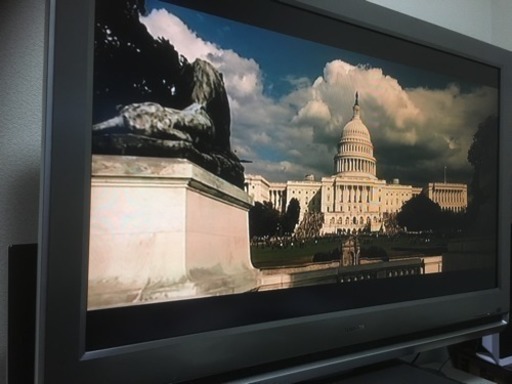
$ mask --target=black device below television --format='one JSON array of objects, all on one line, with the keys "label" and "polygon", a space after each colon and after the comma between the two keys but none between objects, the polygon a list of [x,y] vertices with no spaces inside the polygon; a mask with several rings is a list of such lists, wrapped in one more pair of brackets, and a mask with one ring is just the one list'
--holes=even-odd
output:
[{"label": "black device below television", "polygon": [[34,383],[36,316],[37,268],[37,244],[17,244],[9,246],[8,253],[8,302],[7,337],[7,383]]},{"label": "black device below television", "polygon": [[[510,302],[510,149],[512,134],[512,53],[363,1],[287,1],[115,0],[48,0],[45,104],[36,357],[36,383],[287,382],[305,381],[495,332],[507,325]],[[252,205],[282,220],[256,227]],[[285,219],[294,199],[302,214],[289,231]]]}]

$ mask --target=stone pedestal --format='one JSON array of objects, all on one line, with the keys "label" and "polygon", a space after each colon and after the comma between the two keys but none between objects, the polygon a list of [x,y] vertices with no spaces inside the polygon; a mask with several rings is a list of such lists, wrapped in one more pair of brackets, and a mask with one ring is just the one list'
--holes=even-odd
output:
[{"label": "stone pedestal", "polygon": [[240,189],[186,160],[173,159],[94,155],[92,162],[89,268],[89,308],[93,308],[134,303],[192,298],[203,296],[244,292],[255,288],[257,283],[256,271],[250,261],[248,214],[251,204],[250,197]]}]

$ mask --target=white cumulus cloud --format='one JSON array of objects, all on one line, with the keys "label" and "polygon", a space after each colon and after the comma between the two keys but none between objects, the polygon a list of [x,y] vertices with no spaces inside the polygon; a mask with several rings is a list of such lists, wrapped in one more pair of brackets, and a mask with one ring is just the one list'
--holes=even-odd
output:
[{"label": "white cumulus cloud", "polygon": [[[243,57],[234,51],[203,40],[180,20],[166,10],[154,10],[141,20],[153,36],[167,38],[178,52],[191,61],[197,58],[209,61],[223,74],[232,114],[232,146],[240,158],[251,160],[251,164],[244,164],[248,173],[261,174],[270,180],[281,181],[300,178],[311,173],[319,177],[333,174],[333,158],[343,126],[350,120],[356,92],[358,92],[362,118],[370,132],[375,149],[390,148],[408,154],[409,167],[418,166],[417,173],[430,171],[441,164],[447,164],[453,169],[468,169],[467,152],[478,124],[491,113],[496,113],[497,91],[483,86],[464,93],[458,85],[449,85],[446,89],[404,88],[398,80],[367,64],[353,65],[341,59],[333,60],[320,67],[315,78],[296,76],[290,62],[290,73],[285,79],[295,87],[287,94],[275,100],[264,94],[264,73],[258,62],[251,57]],[[400,155],[387,156],[381,152],[382,157],[377,159],[377,167],[385,171],[391,158],[399,159]],[[430,153],[431,159],[421,159],[421,154]],[[282,60],[286,60],[285,46]]]}]

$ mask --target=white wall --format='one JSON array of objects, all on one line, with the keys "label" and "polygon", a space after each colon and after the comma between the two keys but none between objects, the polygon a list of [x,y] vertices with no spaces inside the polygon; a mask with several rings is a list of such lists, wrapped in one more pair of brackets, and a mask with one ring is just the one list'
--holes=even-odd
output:
[{"label": "white wall", "polygon": [[0,5],[0,183],[0,383],[4,382],[6,368],[7,272],[7,248],[9,244],[33,242],[37,241],[40,148],[41,136],[44,35],[45,0],[1,0]]},{"label": "white wall", "polygon": [[490,41],[492,37],[492,0],[412,0],[366,0],[368,1],[432,23],[444,27],[449,28],[453,30],[484,41]]},{"label": "white wall", "polygon": [[[0,0],[0,88],[1,92],[0,105],[0,384],[4,381],[6,366],[6,326],[7,312],[6,307],[7,291],[7,248],[9,244],[32,242],[37,241],[38,194],[42,109],[42,100],[45,2],[41,0]],[[452,29],[471,36],[512,50],[512,27],[509,22],[512,11],[512,1],[508,0],[371,0],[371,1]]]},{"label": "white wall", "polygon": [[429,22],[504,48],[512,51],[512,24],[510,20],[512,16],[512,2],[508,0],[366,0],[368,1]]},{"label": "white wall", "polygon": [[511,21],[512,17],[512,2],[509,0],[492,0],[492,37],[490,41],[491,43],[512,51],[512,25]]}]

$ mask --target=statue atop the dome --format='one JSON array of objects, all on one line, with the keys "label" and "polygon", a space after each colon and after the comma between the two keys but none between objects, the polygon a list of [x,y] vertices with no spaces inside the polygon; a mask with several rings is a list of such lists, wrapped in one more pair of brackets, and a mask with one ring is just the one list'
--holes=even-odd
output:
[{"label": "statue atop the dome", "polygon": [[355,118],[360,119],[360,114],[359,97],[358,93],[356,90],[355,97],[355,102],[353,108],[353,119]]}]

